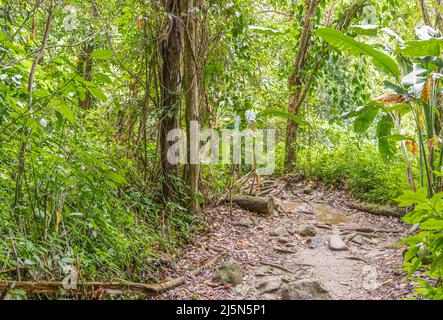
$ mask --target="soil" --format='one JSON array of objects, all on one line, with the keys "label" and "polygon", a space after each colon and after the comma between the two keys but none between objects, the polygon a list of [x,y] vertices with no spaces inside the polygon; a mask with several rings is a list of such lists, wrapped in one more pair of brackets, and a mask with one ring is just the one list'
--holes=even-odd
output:
[{"label": "soil", "polygon": [[[327,290],[333,299],[403,299],[411,296],[412,283],[404,281],[405,272],[401,268],[404,247],[391,246],[406,236],[408,228],[399,218],[374,215],[348,208],[346,204],[348,198],[345,192],[328,189],[324,186],[303,181],[285,182],[285,186],[273,197],[278,207],[271,216],[263,217],[228,204],[222,204],[207,210],[204,214],[208,232],[195,237],[192,244],[183,251],[171,277],[186,275],[186,281],[182,286],[172,289],[157,299],[281,299],[282,286],[298,280],[316,280]],[[234,286],[216,283],[212,279],[213,271],[228,261],[236,261],[244,267],[245,274],[241,283]],[[217,256],[223,253],[222,258],[212,267],[204,270],[196,276],[191,276],[191,271]],[[345,244],[345,250],[332,251],[329,241],[332,234],[338,234]],[[370,228],[381,232],[359,232],[352,229]]]}]

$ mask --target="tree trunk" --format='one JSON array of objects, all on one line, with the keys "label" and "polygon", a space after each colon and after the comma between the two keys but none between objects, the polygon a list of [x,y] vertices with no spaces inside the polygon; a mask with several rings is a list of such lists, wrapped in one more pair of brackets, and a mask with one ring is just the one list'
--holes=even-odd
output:
[{"label": "tree trunk", "polygon": [[181,77],[180,62],[182,46],[182,33],[180,25],[181,0],[165,0],[164,3],[165,8],[169,15],[169,34],[162,44],[162,56],[163,62],[162,67],[161,90],[161,107],[162,111],[159,126],[160,159],[163,178],[163,193],[165,200],[169,199],[175,195],[176,191],[170,177],[177,175],[177,164],[171,164],[167,158],[167,153],[170,146],[175,143],[172,141],[167,141],[167,136],[169,131],[177,128],[178,123],[177,116],[180,109],[181,95],[180,85],[181,83]]},{"label": "tree trunk", "polygon": [[[92,73],[92,61],[91,54],[93,50],[93,44],[88,43],[80,49],[81,51],[79,55],[79,61],[77,66],[78,74],[82,77],[87,81],[91,81]],[[84,109],[90,109],[92,105],[91,92],[86,88],[85,95],[85,99],[79,99],[79,106]]]},{"label": "tree trunk", "polygon": [[186,101],[186,105],[187,153],[187,160],[185,176],[187,185],[190,189],[190,194],[189,211],[193,214],[200,214],[200,206],[196,196],[199,189],[199,176],[200,172],[199,157],[199,102],[199,96],[196,49],[196,20],[194,4],[194,0],[186,0],[185,13],[184,52]]},{"label": "tree trunk", "polygon": [[442,6],[442,0],[436,0],[435,10],[435,14],[436,18],[435,19],[435,29],[437,29],[439,31],[440,37],[443,33],[443,15],[440,9]]},{"label": "tree trunk", "polygon": [[432,26],[430,22],[429,14],[428,11],[427,7],[426,2],[425,0],[419,0],[420,5],[422,14],[423,21],[425,25],[430,26]]},{"label": "tree trunk", "polygon": [[[41,45],[36,55],[31,68],[28,80],[28,86],[27,90],[29,95],[28,106],[31,115],[33,112],[33,91],[36,71],[37,67],[44,55],[47,44],[51,26],[53,19],[54,4],[51,2],[48,9],[48,14],[45,26],[45,28]],[[18,154],[18,172],[16,180],[15,192],[14,199],[13,207],[16,208],[20,200],[21,196],[21,188],[22,184],[23,176],[25,172],[25,158],[27,146],[27,143],[31,135],[31,130],[25,124],[23,129],[26,134],[26,138],[22,140]]]},{"label": "tree trunk", "polygon": [[[312,1],[309,5],[305,20],[299,47],[294,65],[294,70],[288,82],[289,92],[289,106],[288,111],[295,115],[299,113],[300,109],[304,102],[313,81],[320,66],[321,61],[328,51],[328,47],[326,44],[320,54],[321,58],[314,62],[309,75],[304,79],[302,72],[306,65],[306,57],[308,49],[308,44],[312,27],[312,22],[311,20],[319,1]],[[286,131],[286,143],[285,166],[285,171],[290,172],[294,167],[296,160],[296,145],[298,124],[291,120],[288,120]],[[362,11],[364,7],[368,5],[367,0],[363,0],[354,4],[341,16],[335,29],[342,30],[347,29],[351,23],[352,19]],[[328,14],[328,21],[330,20],[330,16],[333,8],[331,4]]]},{"label": "tree trunk", "polygon": [[[289,98],[289,102],[288,111],[294,115],[298,113],[301,103],[299,102],[302,89],[303,78],[302,73],[306,65],[306,60],[308,48],[308,43],[311,37],[312,23],[312,18],[319,4],[320,0],[312,0],[308,5],[303,27],[303,30],[300,39],[299,48],[296,55],[292,73],[288,80]],[[296,159],[296,146],[295,144],[297,128],[297,123],[292,120],[288,120],[286,131],[286,142],[285,167],[285,171],[288,172],[293,169]]]},{"label": "tree trunk", "polygon": [[274,208],[274,202],[272,198],[261,197],[245,196],[236,196],[232,198],[232,202],[236,204],[242,208],[262,215],[272,215]]}]

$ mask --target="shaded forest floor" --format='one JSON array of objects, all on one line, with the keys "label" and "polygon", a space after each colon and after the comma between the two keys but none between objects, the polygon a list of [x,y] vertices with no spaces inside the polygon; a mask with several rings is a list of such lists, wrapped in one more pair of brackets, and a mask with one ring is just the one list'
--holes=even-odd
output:
[{"label": "shaded forest floor", "polygon": [[[403,248],[391,246],[405,236],[407,227],[399,218],[378,216],[348,208],[346,205],[347,197],[345,193],[340,191],[331,191],[320,185],[311,185],[306,182],[290,181],[275,199],[278,208],[271,217],[262,217],[228,204],[220,205],[205,212],[207,233],[196,236],[191,245],[186,248],[175,267],[168,272],[170,277],[185,276],[186,280],[184,284],[162,295],[159,299],[281,299],[284,290],[291,292],[291,283],[308,282],[295,289],[296,294],[295,298],[305,295],[311,298],[320,298],[329,297],[333,299],[403,299],[411,296],[412,283],[402,281],[405,275],[401,267]],[[244,270],[244,277],[239,285],[222,285],[212,280],[213,271],[228,261],[236,261]],[[211,268],[207,268],[195,276],[191,274],[192,270],[221,254],[222,258]],[[337,235],[346,245],[341,251],[332,250],[330,242],[332,235]]]}]

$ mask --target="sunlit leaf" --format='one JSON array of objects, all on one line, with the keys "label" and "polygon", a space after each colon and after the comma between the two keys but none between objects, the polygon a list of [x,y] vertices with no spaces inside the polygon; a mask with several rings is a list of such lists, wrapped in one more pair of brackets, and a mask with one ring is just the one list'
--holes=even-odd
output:
[{"label": "sunlit leaf", "polygon": [[348,36],[344,34],[340,31],[332,28],[325,28],[319,29],[315,33],[326,41],[332,46],[355,55],[365,55],[371,57],[374,64],[379,68],[385,72],[392,75],[396,78],[400,78],[400,71],[395,61],[389,56],[372,48],[372,47],[367,44],[358,41],[353,38]]},{"label": "sunlit leaf", "polygon": [[112,57],[112,51],[108,50],[98,49],[99,50],[95,50],[91,53],[91,57],[101,60],[106,60]]}]

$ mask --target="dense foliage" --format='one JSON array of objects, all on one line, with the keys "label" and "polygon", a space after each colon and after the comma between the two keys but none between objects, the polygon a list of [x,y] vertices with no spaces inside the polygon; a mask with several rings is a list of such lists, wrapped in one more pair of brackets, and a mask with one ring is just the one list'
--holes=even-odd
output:
[{"label": "dense foliage", "polygon": [[[158,281],[161,271],[153,261],[171,253],[191,238],[199,226],[199,207],[217,198],[231,182],[236,167],[227,165],[195,166],[167,166],[164,161],[162,132],[169,126],[187,128],[192,118],[199,118],[203,126],[217,129],[232,128],[277,128],[276,175],[299,170],[308,179],[323,181],[332,187],[348,190],[352,196],[369,202],[399,204],[413,209],[404,219],[416,233],[402,242],[409,247],[405,255],[405,267],[411,276],[418,270],[427,271],[416,292],[427,298],[442,299],[443,247],[442,193],[443,189],[442,90],[443,9],[438,1],[422,1],[424,7],[411,0],[268,1],[260,0],[129,1],[0,0],[0,279],[60,280],[74,267],[82,280]],[[248,173],[252,167],[244,164],[237,173]],[[174,42],[181,50],[174,51]]]}]

